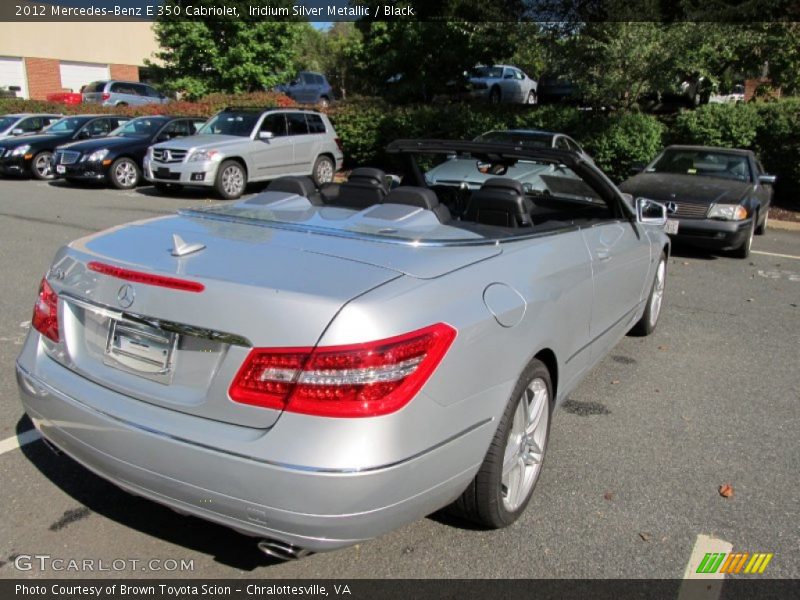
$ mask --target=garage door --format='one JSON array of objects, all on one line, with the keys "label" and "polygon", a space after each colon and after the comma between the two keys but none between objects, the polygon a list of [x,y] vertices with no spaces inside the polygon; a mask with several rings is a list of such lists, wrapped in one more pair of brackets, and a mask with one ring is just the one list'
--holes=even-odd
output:
[{"label": "garage door", "polygon": [[109,77],[109,70],[108,65],[92,63],[66,62],[62,61],[60,64],[60,71],[62,88],[75,92],[79,92],[82,86],[94,81],[108,79]]},{"label": "garage door", "polygon": [[15,93],[19,97],[28,98],[26,81],[23,60],[20,58],[0,57],[0,88],[6,89],[10,86],[15,86],[21,89]]}]

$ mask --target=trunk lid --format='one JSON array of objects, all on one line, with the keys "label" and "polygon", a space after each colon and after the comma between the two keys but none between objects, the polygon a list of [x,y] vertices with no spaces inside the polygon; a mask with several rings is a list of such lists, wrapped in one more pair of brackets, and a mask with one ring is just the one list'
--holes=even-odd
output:
[{"label": "trunk lid", "polygon": [[[252,347],[314,347],[333,318],[348,301],[406,273],[435,276],[498,253],[497,247],[454,248],[451,256],[436,248],[427,248],[429,260],[421,263],[415,249],[206,219],[177,216],[137,222],[77,240],[59,252],[48,277],[62,301],[63,351],[49,354],[80,375],[136,400],[226,423],[268,429],[279,417],[280,411],[235,403],[228,397],[228,388]],[[199,293],[130,281],[89,267],[93,263],[203,284]],[[204,244],[204,249],[181,257],[172,256],[175,233],[188,244]]]}]

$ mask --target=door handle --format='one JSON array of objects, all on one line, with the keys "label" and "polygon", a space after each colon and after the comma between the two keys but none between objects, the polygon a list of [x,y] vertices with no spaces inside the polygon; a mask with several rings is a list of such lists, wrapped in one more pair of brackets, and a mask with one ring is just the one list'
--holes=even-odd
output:
[{"label": "door handle", "polygon": [[599,261],[607,261],[611,259],[612,257],[610,254],[608,249],[604,248],[596,250],[596,255]]}]

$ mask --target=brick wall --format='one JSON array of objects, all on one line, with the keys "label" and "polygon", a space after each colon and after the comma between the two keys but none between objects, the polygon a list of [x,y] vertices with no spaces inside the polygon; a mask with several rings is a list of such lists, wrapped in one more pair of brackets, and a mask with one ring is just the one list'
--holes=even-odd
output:
[{"label": "brick wall", "polygon": [[110,64],[110,75],[112,79],[115,79],[129,81],[139,81],[139,70],[138,66],[117,64]]},{"label": "brick wall", "polygon": [[45,100],[48,93],[61,91],[60,63],[57,59],[34,58],[25,58],[25,65],[27,77],[29,95],[31,99]]}]

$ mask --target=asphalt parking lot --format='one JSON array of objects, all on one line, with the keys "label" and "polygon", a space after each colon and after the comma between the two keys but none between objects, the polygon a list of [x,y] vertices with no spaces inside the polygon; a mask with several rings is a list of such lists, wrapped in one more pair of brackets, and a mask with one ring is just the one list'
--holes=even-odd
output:
[{"label": "asphalt parking lot", "polygon": [[[362,545],[285,564],[272,563],[256,549],[256,540],[129,495],[65,458],[55,456],[38,440],[15,449],[14,437],[32,428],[17,399],[14,362],[27,330],[38,283],[59,245],[97,230],[209,201],[203,194],[163,198],[147,187],[128,192],[17,180],[0,180],[0,463],[3,484],[0,488],[0,577],[67,576],[327,578],[380,577],[681,578],[699,535],[710,535],[730,543],[736,551],[775,553],[766,573],[771,577],[800,578],[800,488],[797,483],[800,466],[800,358],[800,231],[771,230],[754,241],[754,254],[747,261],[678,249],[670,260],[665,307],[658,330],[649,338],[625,338],[574,393],[555,418],[544,472],[525,515],[506,531],[480,531],[437,514]],[[15,556],[36,554],[69,560],[192,561],[193,571],[142,571],[141,566],[97,572],[19,571],[15,566]],[[733,486],[733,496],[724,499],[717,491],[724,482]]]}]

